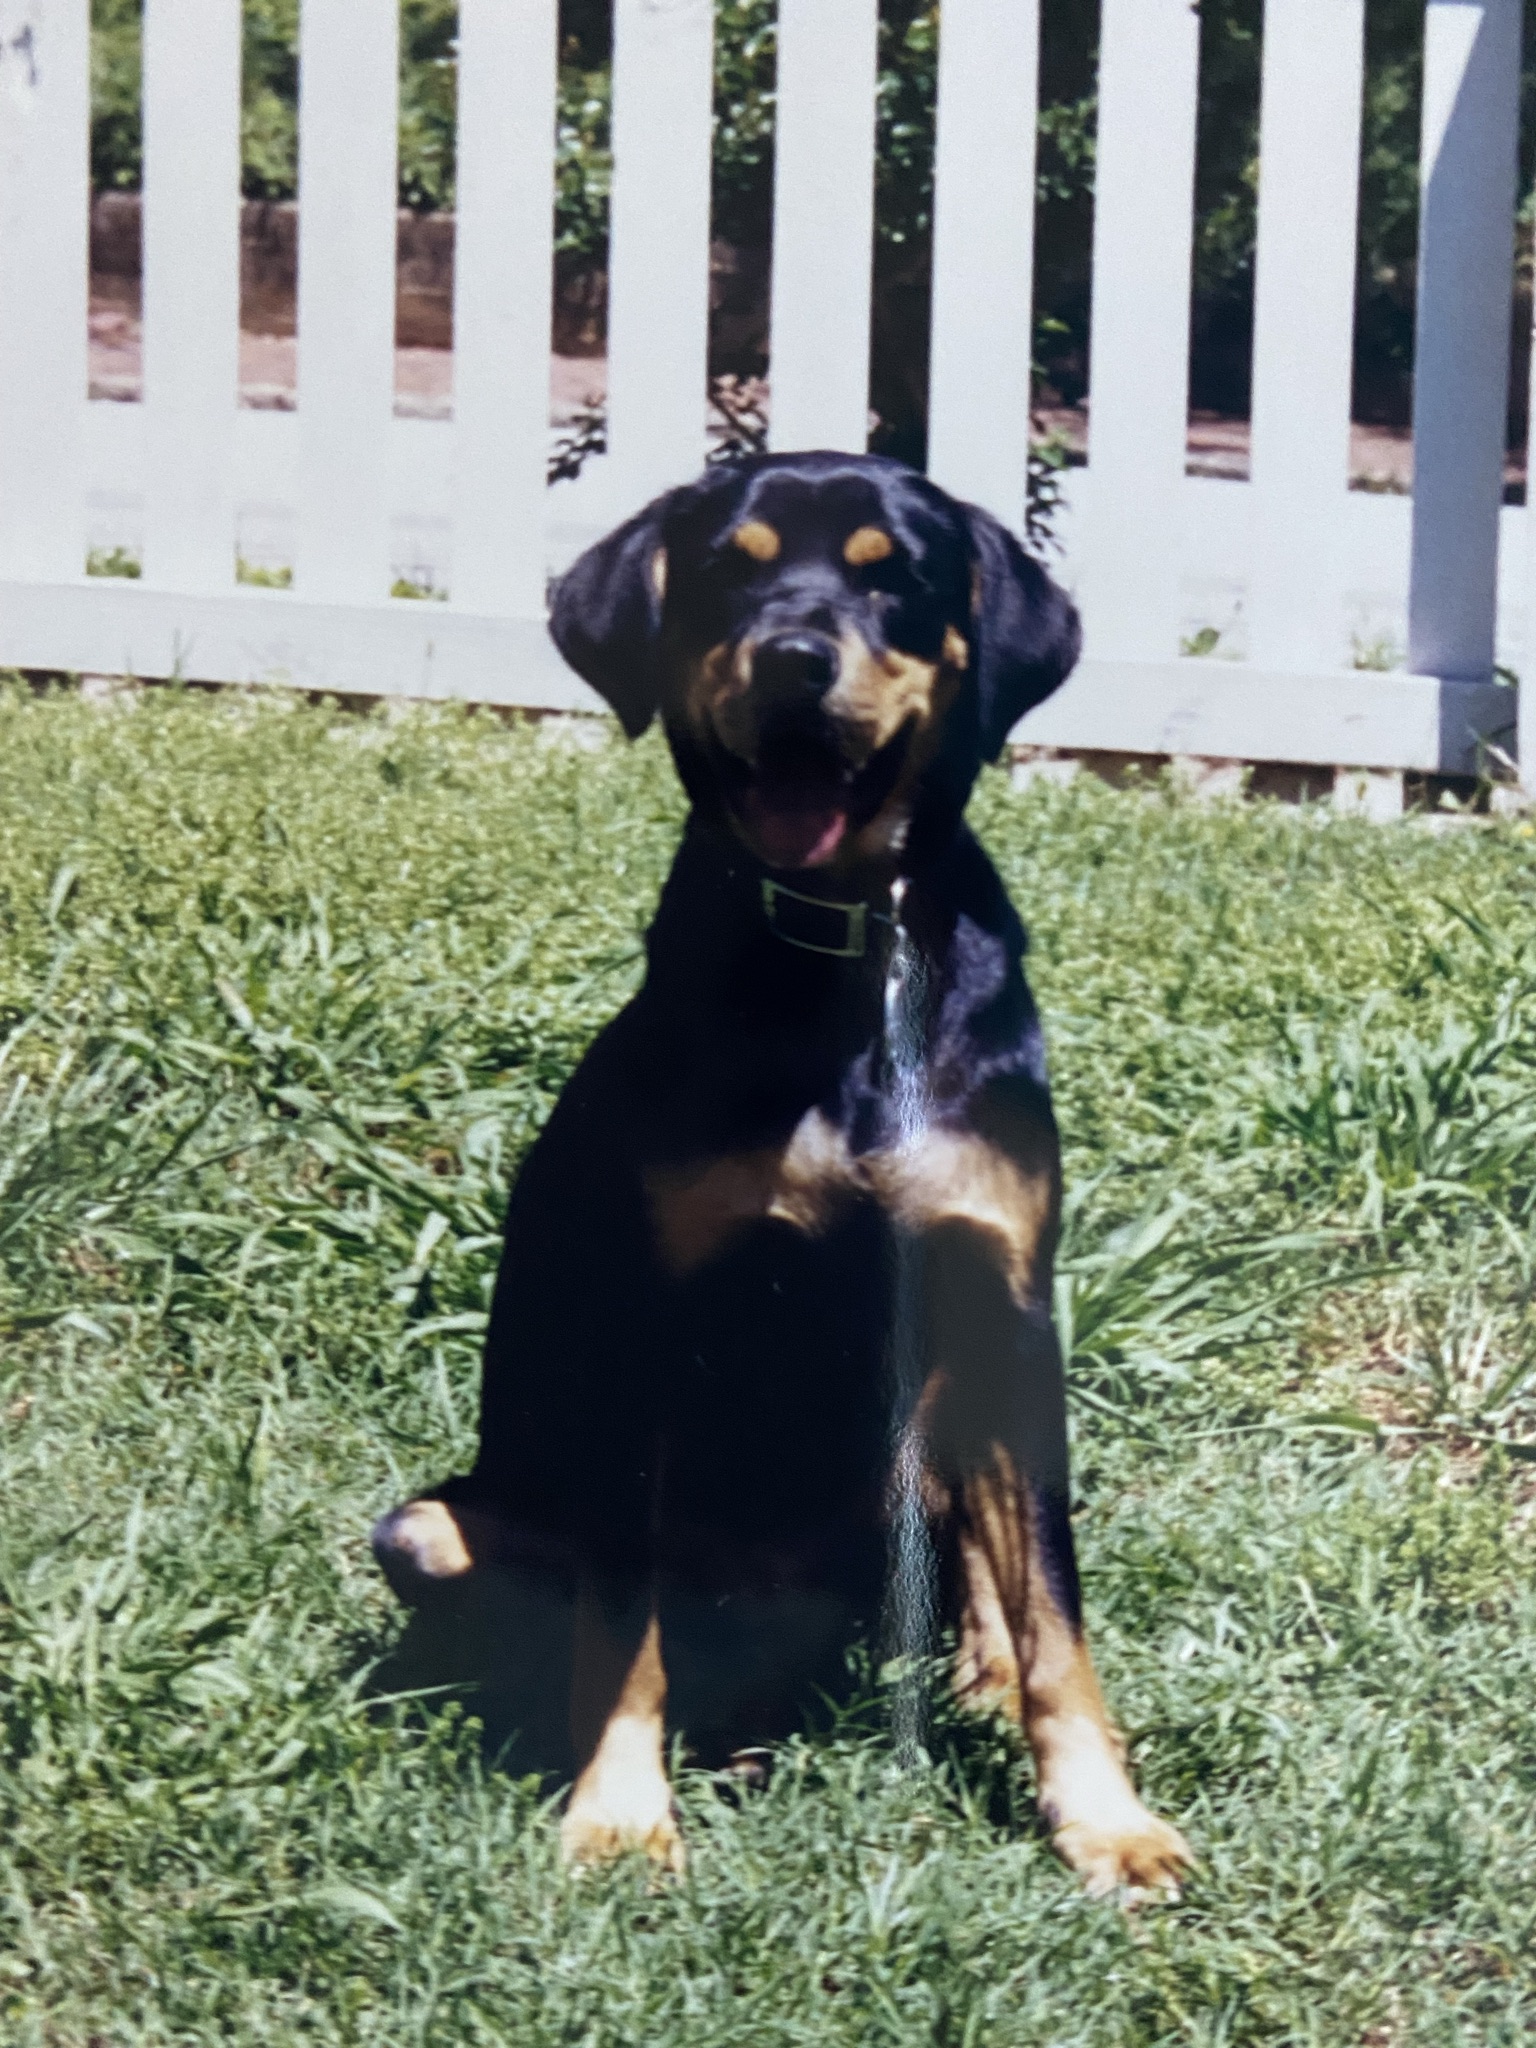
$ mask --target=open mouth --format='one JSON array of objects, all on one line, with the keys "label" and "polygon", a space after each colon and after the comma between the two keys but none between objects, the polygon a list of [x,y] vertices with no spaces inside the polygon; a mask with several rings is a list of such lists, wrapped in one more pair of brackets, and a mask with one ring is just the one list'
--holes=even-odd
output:
[{"label": "open mouth", "polygon": [[817,735],[794,735],[765,743],[755,767],[730,754],[723,758],[726,798],[749,842],[769,867],[807,870],[830,863],[848,837],[877,813],[895,786],[910,740],[910,726],[904,727],[860,769],[852,768],[832,742]]}]

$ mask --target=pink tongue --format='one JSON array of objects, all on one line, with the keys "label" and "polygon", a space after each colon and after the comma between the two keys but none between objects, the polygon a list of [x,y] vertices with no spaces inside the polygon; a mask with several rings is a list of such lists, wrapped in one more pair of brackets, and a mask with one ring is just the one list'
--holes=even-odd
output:
[{"label": "pink tongue", "polygon": [[745,821],[768,865],[783,868],[809,868],[825,863],[835,854],[847,825],[847,810],[831,796],[814,796],[802,791],[775,790],[771,798],[757,787],[747,793],[743,807]]}]

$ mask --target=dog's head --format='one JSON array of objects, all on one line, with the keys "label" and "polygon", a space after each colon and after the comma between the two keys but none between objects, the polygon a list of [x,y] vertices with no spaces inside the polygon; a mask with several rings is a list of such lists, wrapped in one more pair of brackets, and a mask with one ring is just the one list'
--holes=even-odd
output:
[{"label": "dog's head", "polygon": [[1062,683],[1078,656],[1079,626],[1071,603],[996,519],[956,501],[906,466],[881,458],[819,453],[735,461],[661,498],[581,557],[556,588],[550,630],[565,659],[609,701],[632,737],[660,712],[687,792],[706,817],[733,830],[766,866],[786,870],[844,866],[898,852],[919,820],[957,817],[982,760],[997,757],[1014,722]]}]

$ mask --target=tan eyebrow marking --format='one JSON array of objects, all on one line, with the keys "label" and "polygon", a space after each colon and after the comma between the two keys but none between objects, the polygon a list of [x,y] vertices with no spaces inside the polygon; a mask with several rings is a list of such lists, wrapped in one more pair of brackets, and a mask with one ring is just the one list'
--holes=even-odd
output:
[{"label": "tan eyebrow marking", "polygon": [[969,644],[953,625],[946,626],[942,647],[943,659],[951,667],[962,670],[967,668],[969,661]]},{"label": "tan eyebrow marking", "polygon": [[865,525],[855,530],[844,544],[843,557],[850,566],[865,566],[889,558],[894,551],[894,543],[889,533],[877,526]]},{"label": "tan eyebrow marking", "polygon": [[736,529],[731,537],[733,544],[759,563],[773,562],[781,551],[781,537],[774,527],[761,520],[749,520]]}]

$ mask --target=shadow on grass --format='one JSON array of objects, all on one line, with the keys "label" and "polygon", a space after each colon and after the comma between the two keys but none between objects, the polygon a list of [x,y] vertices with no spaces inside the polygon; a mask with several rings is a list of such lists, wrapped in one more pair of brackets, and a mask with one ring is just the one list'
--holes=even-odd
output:
[{"label": "shadow on grass", "polygon": [[[669,1631],[672,1733],[687,1764],[715,1775],[725,1791],[747,1796],[773,1776],[777,1747],[795,1737],[827,1749],[850,1744],[888,1749],[894,1766],[902,1750],[892,1730],[902,1717],[898,1701],[919,1698],[918,1739],[908,1767],[934,1776],[965,1819],[1009,1835],[1047,1836],[1033,1799],[1027,1748],[1020,1730],[997,1713],[969,1711],[956,1700],[950,1684],[951,1650],[925,1661],[914,1677],[879,1661],[869,1634],[843,1613],[778,1600],[722,1617],[716,1603],[692,1603]],[[479,1723],[484,1761],[514,1777],[538,1776],[548,1792],[569,1784],[579,1768],[569,1729],[574,1608],[558,1590],[506,1572],[479,1571],[409,1612],[403,1632],[373,1672],[368,1692],[379,1705],[407,1700],[426,1719],[454,1703]],[[785,1659],[786,1643],[801,1653]]]},{"label": "shadow on grass", "polygon": [[459,1701],[481,1723],[485,1759],[512,1774],[570,1782],[577,1766],[569,1729],[569,1678],[572,1654],[572,1606],[556,1592],[505,1573],[483,1570],[438,1591],[436,1597],[408,1611],[405,1628],[375,1670],[367,1690],[381,1704],[406,1698],[428,1717],[450,1701]]}]

